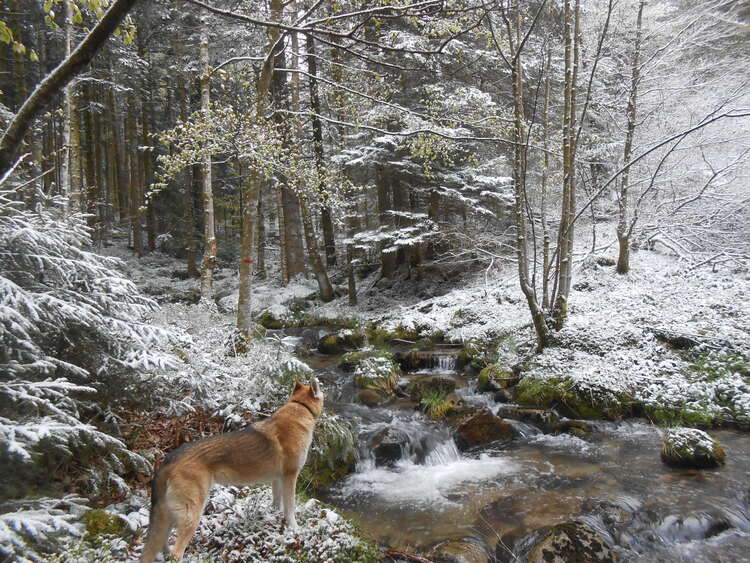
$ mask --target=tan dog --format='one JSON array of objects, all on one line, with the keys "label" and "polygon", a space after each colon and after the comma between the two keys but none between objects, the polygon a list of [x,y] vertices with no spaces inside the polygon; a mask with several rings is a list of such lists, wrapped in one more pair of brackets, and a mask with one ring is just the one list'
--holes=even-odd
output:
[{"label": "tan dog", "polygon": [[167,456],[152,480],[152,499],[148,533],[140,561],[146,563],[154,562],[157,554],[165,549],[171,529],[177,527],[176,541],[171,553],[174,560],[179,562],[198,525],[211,485],[218,484],[241,486],[256,483],[272,483],[274,507],[282,508],[287,525],[292,531],[297,529],[295,514],[295,488],[298,475],[306,460],[316,420],[321,413],[324,399],[318,381],[313,377],[309,386],[296,382],[289,401],[269,418],[241,431],[228,433],[185,444]]}]

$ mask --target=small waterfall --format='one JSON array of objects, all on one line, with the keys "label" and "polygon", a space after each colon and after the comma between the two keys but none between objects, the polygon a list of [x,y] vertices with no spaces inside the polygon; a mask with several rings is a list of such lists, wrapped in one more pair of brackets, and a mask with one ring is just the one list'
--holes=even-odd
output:
[{"label": "small waterfall", "polygon": [[425,353],[422,358],[422,362],[420,362],[424,368],[430,369],[442,372],[454,372],[456,369],[456,361],[457,357],[455,354],[430,352],[431,353]]},{"label": "small waterfall", "polygon": [[445,465],[462,459],[462,457],[456,446],[454,441],[451,439],[438,445],[426,456],[424,465],[429,466],[436,466]]}]

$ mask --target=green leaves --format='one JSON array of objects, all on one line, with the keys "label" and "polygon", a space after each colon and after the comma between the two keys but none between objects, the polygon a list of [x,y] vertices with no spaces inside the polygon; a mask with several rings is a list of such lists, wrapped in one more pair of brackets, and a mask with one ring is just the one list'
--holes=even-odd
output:
[{"label": "green leaves", "polygon": [[6,21],[0,20],[0,42],[7,44],[11,43],[13,39],[13,35],[11,29],[7,26]]}]

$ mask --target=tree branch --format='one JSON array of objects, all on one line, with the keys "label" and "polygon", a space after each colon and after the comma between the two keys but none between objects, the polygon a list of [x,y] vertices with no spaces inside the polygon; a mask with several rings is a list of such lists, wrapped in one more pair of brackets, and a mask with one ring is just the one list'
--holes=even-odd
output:
[{"label": "tree branch", "polygon": [[0,139],[0,176],[9,170],[12,165],[14,157],[23,138],[34,120],[46,107],[58,92],[86,67],[138,0],[115,0],[109,9],[74,51],[53,70],[35,89],[11,121]]}]

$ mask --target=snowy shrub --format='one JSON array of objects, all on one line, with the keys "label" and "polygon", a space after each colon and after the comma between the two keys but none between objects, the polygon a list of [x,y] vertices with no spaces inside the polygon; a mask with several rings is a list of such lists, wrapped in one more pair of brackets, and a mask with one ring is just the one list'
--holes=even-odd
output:
[{"label": "snowy shrub", "polygon": [[[0,498],[21,498],[33,490],[35,496],[59,493],[59,483],[90,494],[101,486],[118,491],[128,490],[122,474],[147,467],[144,459],[128,450],[123,443],[88,422],[97,417],[102,424],[114,403],[131,395],[146,371],[171,365],[171,355],[160,352],[153,346],[167,335],[163,330],[152,327],[142,319],[155,307],[152,301],[140,295],[133,283],[121,276],[119,259],[102,257],[88,250],[91,243],[84,216],[64,213],[64,200],[36,192],[36,207],[27,206],[15,189],[0,187],[0,384]],[[38,543],[43,536],[63,528],[65,520],[47,506],[26,513],[5,506],[14,519],[5,528],[15,530],[16,535],[1,534],[0,541],[3,550],[17,550],[22,535]]]},{"label": "snowy shrub", "polygon": [[354,561],[373,562],[381,560],[379,550],[356,537],[353,527],[336,513],[313,499],[297,508],[297,519],[301,528],[294,534],[287,534],[282,530],[280,514],[272,508],[271,493],[268,488],[239,491],[235,489],[219,488],[214,492],[207,508],[208,512],[201,520],[196,539],[198,546],[196,550],[200,555],[186,554],[187,562],[202,561],[201,557],[209,556],[210,560],[232,562],[260,561],[285,563],[299,561],[312,561],[336,563],[348,563]]},{"label": "snowy shrub", "polygon": [[244,353],[236,353],[230,336],[234,330],[233,318],[204,307],[176,303],[163,306],[156,314],[155,321],[160,324],[170,325],[179,338],[180,344],[173,349],[183,360],[176,369],[159,375],[168,390],[164,397],[168,414],[180,414],[200,407],[237,425],[246,423],[242,415],[269,413],[288,400],[296,376],[306,381],[311,370],[307,365],[296,359],[282,343],[269,338],[251,341]]},{"label": "snowy shrub", "polygon": [[77,536],[81,535],[81,525],[76,522],[78,516],[86,510],[85,500],[74,496],[69,496],[59,499],[39,499],[24,501],[7,501],[0,504],[0,558],[4,561],[16,561],[20,563],[45,561],[42,557],[27,548],[27,542],[32,541],[40,546],[52,548],[51,540],[58,535]]}]

